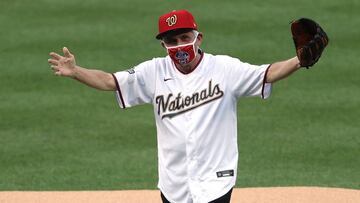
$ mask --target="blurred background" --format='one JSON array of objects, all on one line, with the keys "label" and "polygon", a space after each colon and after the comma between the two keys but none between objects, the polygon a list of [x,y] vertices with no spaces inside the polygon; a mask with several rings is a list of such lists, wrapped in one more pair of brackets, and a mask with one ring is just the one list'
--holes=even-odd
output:
[{"label": "blurred background", "polygon": [[238,106],[239,149],[240,155],[237,187],[296,186],[322,186],[360,189],[360,69],[358,60],[360,47],[360,1],[310,0],[299,1],[273,0],[263,1],[209,0],[205,1],[141,0],[62,0],[0,0],[0,190],[107,190],[130,189],[155,189],[157,182],[157,161],[156,132],[152,106],[146,105],[123,110],[119,109],[113,92],[103,92],[89,88],[73,80],[54,76],[47,62],[51,51],[61,53],[62,47],[66,46],[75,54],[79,66],[113,72],[127,69],[154,57],[165,56],[166,52],[155,39],[158,17],[172,10],[187,9],[195,15],[200,31],[204,32],[203,50],[208,53],[229,55],[253,64],[266,64],[296,56],[289,25],[292,20],[302,17],[308,17],[318,22],[328,34],[330,42],[319,62],[313,68],[300,70],[289,78],[275,84],[271,98],[264,101],[258,98],[251,98],[239,101]]}]

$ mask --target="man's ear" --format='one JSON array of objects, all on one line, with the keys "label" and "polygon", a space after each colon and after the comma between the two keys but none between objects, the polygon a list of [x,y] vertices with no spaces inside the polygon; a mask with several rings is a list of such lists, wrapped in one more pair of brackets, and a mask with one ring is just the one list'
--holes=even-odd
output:
[{"label": "man's ear", "polygon": [[197,42],[196,42],[198,46],[200,46],[202,42],[203,38],[203,33],[201,32],[200,31],[197,37]]},{"label": "man's ear", "polygon": [[163,41],[160,41],[161,46],[164,48],[166,48]]}]

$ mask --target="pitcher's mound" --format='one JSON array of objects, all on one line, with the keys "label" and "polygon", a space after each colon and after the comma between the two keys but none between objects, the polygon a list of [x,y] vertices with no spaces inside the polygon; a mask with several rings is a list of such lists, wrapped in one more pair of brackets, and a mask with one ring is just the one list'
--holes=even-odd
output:
[{"label": "pitcher's mound", "polygon": [[[274,188],[237,188],[233,190],[231,203],[235,203],[360,203],[360,190],[330,188],[308,187],[276,187]],[[0,192],[0,203],[84,203],[161,203],[160,194],[158,190],[125,190],[123,191],[91,191],[57,192]]]}]

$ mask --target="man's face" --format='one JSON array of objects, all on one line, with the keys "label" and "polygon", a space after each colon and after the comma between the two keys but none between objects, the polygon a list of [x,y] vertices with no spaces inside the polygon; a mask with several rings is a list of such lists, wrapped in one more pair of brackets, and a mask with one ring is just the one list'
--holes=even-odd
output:
[{"label": "man's face", "polygon": [[179,34],[164,36],[164,39],[163,37],[162,41],[167,47],[172,47],[180,45],[187,44],[193,42],[196,36],[197,36],[195,31],[190,31],[183,33]]}]

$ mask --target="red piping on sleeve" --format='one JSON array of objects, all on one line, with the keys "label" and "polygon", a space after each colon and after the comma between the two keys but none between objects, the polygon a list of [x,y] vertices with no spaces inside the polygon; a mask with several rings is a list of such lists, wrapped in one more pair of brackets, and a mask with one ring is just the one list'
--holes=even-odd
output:
[{"label": "red piping on sleeve", "polygon": [[268,71],[272,64],[270,64],[266,70],[264,76],[262,88],[262,92],[261,93],[262,99],[264,99],[264,90],[267,77],[267,75]]},{"label": "red piping on sleeve", "polygon": [[111,75],[113,76],[116,86],[117,90],[119,94],[120,100],[124,109],[126,108],[125,103],[123,99],[122,93],[121,92],[120,87],[116,78],[114,74]]}]

